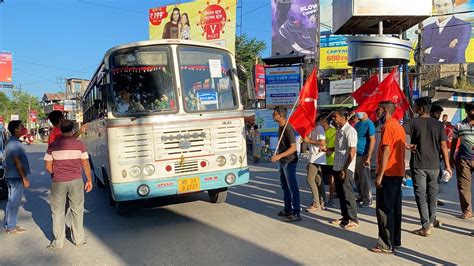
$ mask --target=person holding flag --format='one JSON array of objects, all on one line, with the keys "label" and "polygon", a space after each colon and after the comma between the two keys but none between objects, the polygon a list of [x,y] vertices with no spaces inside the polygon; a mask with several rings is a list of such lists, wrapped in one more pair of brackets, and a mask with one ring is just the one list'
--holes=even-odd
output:
[{"label": "person holding flag", "polygon": [[300,210],[300,200],[299,189],[296,177],[296,171],[298,160],[295,136],[293,127],[287,123],[287,109],[283,107],[274,107],[273,116],[274,121],[278,123],[279,127],[278,134],[280,141],[277,147],[278,154],[272,156],[271,161],[274,162],[279,162],[279,169],[281,186],[284,193],[284,210],[279,212],[278,215],[286,217],[286,221],[291,222],[301,221]]},{"label": "person holding flag", "polygon": [[279,125],[278,135],[279,139],[275,154],[271,159],[273,163],[279,161],[280,165],[279,169],[281,185],[284,193],[284,210],[279,212],[278,216],[285,216],[288,222],[301,221],[300,210],[300,201],[299,190],[296,178],[296,169],[298,161],[294,129],[300,134],[302,138],[306,138],[311,133],[315,126],[316,110],[316,101],[318,94],[316,78],[316,67],[305,83],[298,98],[295,103],[292,110],[299,104],[295,112],[294,112],[287,121],[287,109],[283,107],[275,107],[273,114],[273,118]]}]

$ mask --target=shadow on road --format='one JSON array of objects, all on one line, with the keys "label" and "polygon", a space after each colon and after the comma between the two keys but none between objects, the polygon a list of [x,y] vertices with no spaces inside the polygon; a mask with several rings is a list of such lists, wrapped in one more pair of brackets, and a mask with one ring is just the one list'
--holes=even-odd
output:
[{"label": "shadow on road", "polygon": [[212,226],[182,215],[166,208],[167,205],[207,200],[207,193],[200,193],[177,197],[171,197],[160,200],[156,200],[141,204],[145,209],[135,211],[128,216],[118,216],[113,207],[102,209],[106,203],[100,198],[96,201],[86,200],[86,208],[88,212],[85,216],[85,225],[90,231],[127,264],[179,264],[193,264],[200,263],[210,265],[233,264],[262,264],[295,265],[296,262],[242,239],[237,236],[229,234]]},{"label": "shadow on road", "polygon": [[[232,197],[226,202],[235,206],[249,210],[276,220],[283,220],[276,215],[283,207],[283,194],[279,182],[277,170],[275,169],[274,179],[266,177],[260,176],[259,172],[251,172],[251,180],[248,185],[240,186],[237,191],[231,190]],[[314,214],[309,214],[302,212],[303,221],[293,224],[331,236],[335,237],[365,248],[372,248],[378,239],[361,234],[356,231],[349,231],[330,224],[331,218],[328,218],[326,214],[331,212],[340,216],[339,205],[337,200],[334,208]],[[453,264],[451,263],[410,249],[402,248],[397,254],[401,257],[411,262],[425,264],[429,263],[434,264]],[[305,202],[312,202],[311,193],[307,184],[305,175],[302,172],[306,173],[304,169],[299,168],[297,171],[297,177],[300,190],[300,196],[303,208]],[[360,219],[362,227],[366,223],[377,224],[375,216],[375,208],[368,209],[359,209],[358,212],[373,216],[374,220]],[[409,216],[402,222],[416,223],[413,221],[418,221],[418,218]],[[262,164],[263,167],[276,168],[271,164]],[[445,230],[451,230],[446,227]],[[452,231],[458,233],[459,231]]]}]

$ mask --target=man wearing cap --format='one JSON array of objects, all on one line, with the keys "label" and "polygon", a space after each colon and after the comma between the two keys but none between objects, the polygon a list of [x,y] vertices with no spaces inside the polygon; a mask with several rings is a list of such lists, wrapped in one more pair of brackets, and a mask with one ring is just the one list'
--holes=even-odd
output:
[{"label": "man wearing cap", "polygon": [[355,180],[359,195],[358,202],[360,202],[359,207],[370,207],[372,204],[371,180],[370,175],[370,163],[375,144],[375,128],[374,123],[370,120],[365,112],[359,112],[355,114],[359,121],[354,125],[357,132],[358,139],[357,144],[357,150],[355,174]]}]

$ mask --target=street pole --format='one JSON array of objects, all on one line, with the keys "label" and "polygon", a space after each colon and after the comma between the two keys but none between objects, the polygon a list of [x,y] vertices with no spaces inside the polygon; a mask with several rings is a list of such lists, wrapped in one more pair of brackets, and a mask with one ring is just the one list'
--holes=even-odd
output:
[{"label": "street pole", "polygon": [[[379,81],[381,82],[383,79],[383,68],[384,62],[383,58],[380,58],[379,61]],[[379,28],[378,26],[379,32],[379,37],[383,37],[383,21],[379,21]]]}]

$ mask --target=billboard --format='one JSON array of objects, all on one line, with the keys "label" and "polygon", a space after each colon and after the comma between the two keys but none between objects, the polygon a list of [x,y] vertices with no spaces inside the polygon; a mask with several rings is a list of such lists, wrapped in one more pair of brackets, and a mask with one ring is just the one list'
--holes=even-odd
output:
[{"label": "billboard", "polygon": [[[474,21],[474,14],[472,11],[474,8],[474,0],[433,0],[433,17],[427,19],[423,21],[423,27],[421,33],[421,46],[420,55],[425,64],[443,64],[474,63],[474,33],[472,28]],[[415,42],[414,47],[416,49],[418,38],[416,31],[417,27],[413,27],[406,33],[410,40]],[[416,63],[412,59],[411,64]]]},{"label": "billboard", "polygon": [[298,96],[301,85],[301,68],[298,66],[294,66],[290,67],[275,67],[265,68],[266,97],[266,107],[268,108],[276,106],[287,106],[291,107],[295,103]]},{"label": "billboard", "polygon": [[332,35],[333,31],[333,23],[332,19],[333,7],[332,0],[320,0],[321,9],[320,22],[320,69],[345,69],[350,68],[347,63],[348,63],[348,48],[345,36],[343,35]]},{"label": "billboard", "polygon": [[318,56],[319,30],[319,0],[276,0],[272,2],[272,55],[282,55],[297,54],[317,58]]},{"label": "billboard", "polygon": [[[351,79],[346,79],[342,80],[338,80],[330,81],[330,95],[332,95],[349,94],[353,92],[353,80]],[[355,88],[359,88],[361,86],[362,82],[361,78],[357,78]]]},{"label": "billboard", "polygon": [[168,39],[185,39],[206,42],[223,46],[234,53],[235,49],[236,8],[236,0],[197,0],[192,2],[149,9],[149,36],[151,40]]},{"label": "billboard", "polygon": [[12,54],[7,52],[0,52],[0,82],[12,83]]},{"label": "billboard", "polygon": [[258,64],[256,65],[255,66],[255,76],[254,74],[255,80],[255,91],[256,99],[265,99],[265,69],[263,65]]}]

